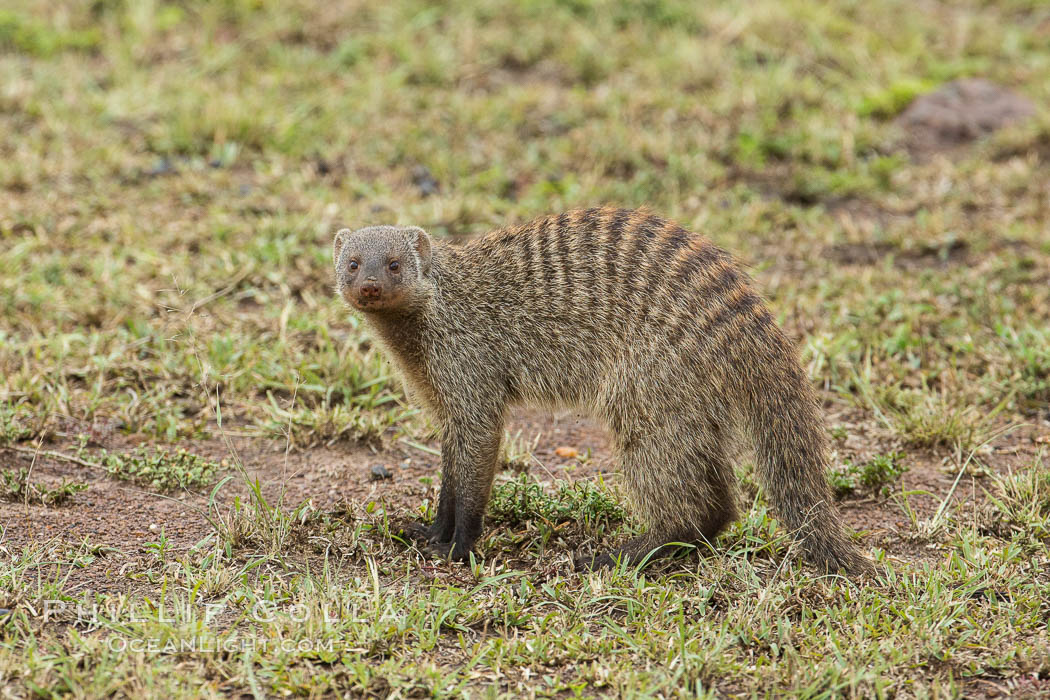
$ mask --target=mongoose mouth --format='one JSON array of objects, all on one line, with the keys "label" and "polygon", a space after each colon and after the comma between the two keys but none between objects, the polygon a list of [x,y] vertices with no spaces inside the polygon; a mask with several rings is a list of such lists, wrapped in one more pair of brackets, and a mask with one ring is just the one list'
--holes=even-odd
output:
[{"label": "mongoose mouth", "polygon": [[401,302],[401,295],[390,293],[385,293],[377,290],[370,292],[363,290],[358,290],[346,295],[347,299],[353,307],[360,311],[369,312],[387,310],[400,306]]},{"label": "mongoose mouth", "polygon": [[356,285],[352,286],[344,296],[355,307],[360,310],[373,310],[386,306],[390,299],[391,295],[384,292],[383,286],[371,278]]}]

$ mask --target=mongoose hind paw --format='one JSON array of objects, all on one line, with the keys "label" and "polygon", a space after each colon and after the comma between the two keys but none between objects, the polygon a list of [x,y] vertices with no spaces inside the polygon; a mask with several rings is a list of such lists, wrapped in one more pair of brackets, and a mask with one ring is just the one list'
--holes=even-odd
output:
[{"label": "mongoose hind paw", "polygon": [[845,546],[830,550],[822,550],[808,555],[809,562],[816,570],[834,574],[842,574],[849,578],[868,577],[876,575],[880,570],[878,566],[858,549],[851,546]]}]

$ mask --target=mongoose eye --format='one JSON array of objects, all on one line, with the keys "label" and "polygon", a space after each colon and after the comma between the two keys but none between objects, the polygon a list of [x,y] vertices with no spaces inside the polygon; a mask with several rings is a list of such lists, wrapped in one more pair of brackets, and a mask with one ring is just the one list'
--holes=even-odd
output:
[{"label": "mongoose eye", "polygon": [[350,270],[357,270],[360,264],[356,261],[350,261],[349,266]]},{"label": "mongoose eye", "polygon": [[394,272],[398,271],[400,266],[399,262],[395,260],[396,261],[391,261],[389,264],[389,269]]}]

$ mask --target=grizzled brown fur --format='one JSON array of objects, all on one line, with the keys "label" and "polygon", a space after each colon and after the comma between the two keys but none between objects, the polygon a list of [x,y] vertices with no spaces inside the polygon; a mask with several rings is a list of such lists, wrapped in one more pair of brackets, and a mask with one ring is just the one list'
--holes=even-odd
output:
[{"label": "grizzled brown fur", "polygon": [[754,446],[758,476],[782,522],[793,532],[807,558],[821,570],[869,571],[870,563],[845,535],[824,475],[829,460],[826,434],[812,388],[790,344],[746,276],[725,251],[672,222],[645,212],[605,208],[573,211],[493,232],[457,248],[434,241],[420,228],[380,226],[338,232],[333,249],[338,293],[363,316],[401,372],[411,397],[424,405],[442,431],[442,483],[436,520],[423,534],[435,549],[464,559],[479,536],[496,468],[507,407],[516,404],[574,407],[598,418],[611,430],[631,505],[649,530],[618,551],[584,563],[607,566],[619,555],[635,561],[668,543],[710,541],[736,514],[732,458],[739,444]]}]

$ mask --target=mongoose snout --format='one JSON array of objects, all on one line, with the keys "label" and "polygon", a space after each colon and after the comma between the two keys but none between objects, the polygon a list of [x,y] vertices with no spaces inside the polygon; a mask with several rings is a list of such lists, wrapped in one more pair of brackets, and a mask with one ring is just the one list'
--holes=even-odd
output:
[{"label": "mongoose snout", "polygon": [[365,300],[378,300],[382,294],[382,289],[376,280],[367,280],[360,285],[359,293],[360,297]]},{"label": "mongoose snout", "polygon": [[579,565],[591,567],[669,554],[671,542],[708,543],[736,516],[734,458],[739,440],[755,451],[755,473],[779,517],[808,560],[824,571],[871,572],[872,565],[844,531],[827,482],[828,438],[812,387],[792,347],[745,273],[722,248],[668,220],[637,210],[598,208],[568,212],[490,233],[459,247],[434,241],[418,227],[375,226],[336,234],[333,251],[338,293],[363,315],[378,342],[399,369],[411,399],[422,403],[440,430],[442,483],[434,523],[413,532],[430,550],[462,560],[468,557],[480,534],[498,460],[508,407],[515,405],[568,406],[590,413],[608,427],[619,458],[626,495],[648,531],[612,553],[580,558]]}]

